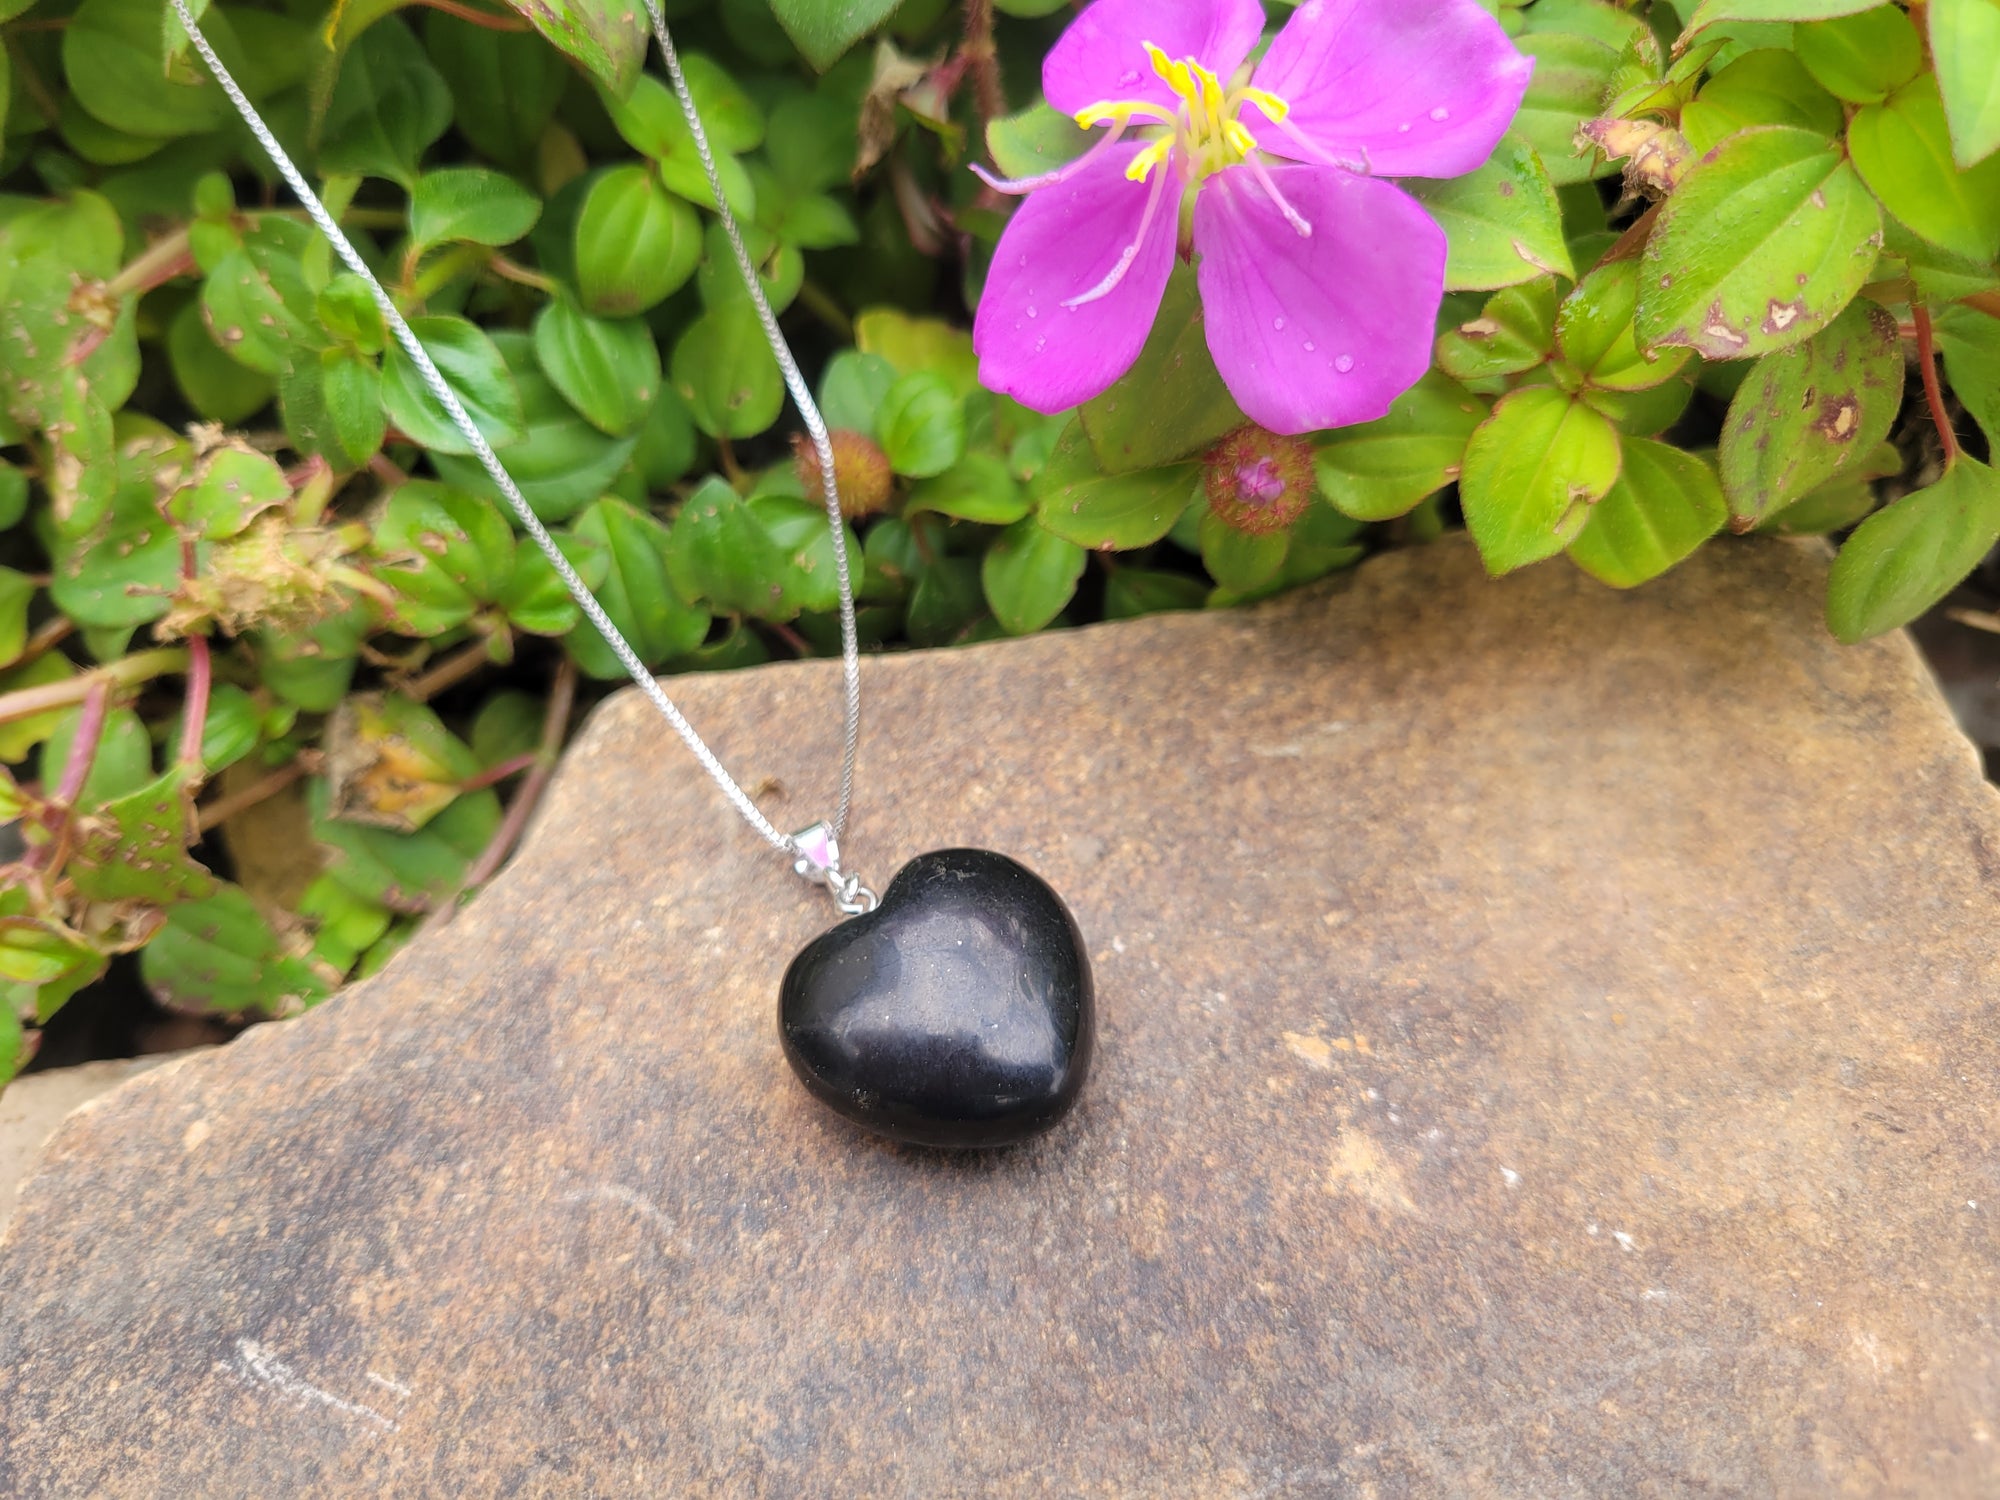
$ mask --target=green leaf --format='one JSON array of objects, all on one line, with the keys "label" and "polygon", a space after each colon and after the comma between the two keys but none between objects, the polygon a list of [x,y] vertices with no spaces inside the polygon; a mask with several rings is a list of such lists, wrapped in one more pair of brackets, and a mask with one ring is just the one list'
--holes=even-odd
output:
[{"label": "green leaf", "polygon": [[674,520],[665,549],[668,574],[683,597],[704,600],[720,612],[786,620],[798,611],[788,607],[783,583],[788,559],[743,500],[719,477],[711,477],[691,494]]},{"label": "green leaf", "polygon": [[[649,668],[700,646],[709,629],[710,615],[690,604],[670,580],[667,562],[670,531],[655,519],[620,500],[606,496],[588,508],[575,523],[576,533],[601,547],[608,562],[604,578],[594,591],[609,616]],[[566,638],[566,647],[586,675],[602,680],[621,679],[626,670],[594,627],[584,623]]]},{"label": "green leaf", "polygon": [[57,607],[81,626],[117,629],[142,625],[165,614],[180,573],[180,537],[158,508],[154,480],[155,468],[186,459],[186,448],[169,434],[127,431],[117,446],[115,463],[101,465],[113,478],[105,509],[56,517],[60,530],[54,550],[50,597]]},{"label": "green leaf", "polygon": [[1192,499],[1197,473],[1193,465],[1177,465],[1125,474],[1105,474],[1099,467],[1079,421],[1072,421],[1063,431],[1048,462],[1032,483],[1041,524],[1053,533],[1088,548],[1134,549],[1164,537]]},{"label": "green leaf", "polygon": [[565,54],[578,62],[614,95],[623,96],[638,78],[649,44],[644,11],[619,0],[507,0],[510,5],[532,23],[539,32]]},{"label": "green leaf", "polygon": [[2000,320],[1967,307],[1950,307],[1935,316],[1935,336],[1954,392],[1986,434],[1990,449],[2000,453]]},{"label": "green leaf", "polygon": [[[605,493],[637,446],[637,437],[611,438],[590,425],[561,396],[536,363],[531,336],[524,331],[501,329],[491,337],[520,396],[526,435],[506,449],[505,466],[533,511],[545,522],[565,520]],[[503,498],[478,460],[433,452],[430,460],[441,479],[499,503]]]},{"label": "green leaf", "polygon": [[1283,566],[1291,539],[1288,529],[1252,535],[1234,529],[1211,513],[1204,515],[1199,528],[1200,550],[1204,565],[1221,588],[1239,594],[1253,591],[1277,575]]},{"label": "green leaf", "polygon": [[915,478],[927,478],[941,474],[957,462],[965,447],[964,413],[960,400],[943,378],[926,370],[900,377],[884,396],[877,418],[876,434],[894,472]]},{"label": "green leaf", "polygon": [[1136,361],[1127,373],[1078,412],[1099,464],[1108,473],[1122,473],[1172,462],[1206,447],[1247,420],[1221,380],[1207,346],[1203,313],[1193,269],[1176,262],[1158,316]]},{"label": "green leaf", "polygon": [[822,92],[789,94],[770,110],[763,153],[780,183],[793,193],[816,193],[847,184],[858,150],[856,111],[851,103]]},{"label": "green leaf", "polygon": [[754,309],[746,302],[732,302],[707,312],[693,322],[677,342],[671,358],[671,380],[701,430],[711,436],[738,439],[755,436],[769,428],[783,410],[784,390],[781,376]]},{"label": "green leaf", "polygon": [[1912,621],[1946,596],[2000,540],[2000,473],[1962,455],[1935,484],[1909,494],[1865,520],[1844,543],[1831,571],[1827,604],[1827,624],[1837,638],[1851,644]]},{"label": "green leaf", "polygon": [[[471,321],[450,314],[411,317],[408,324],[489,444],[498,449],[525,437],[526,421],[520,392],[493,340]],[[464,436],[437,403],[399,344],[386,350],[381,401],[388,418],[413,441],[437,454],[464,455],[472,451]]]},{"label": "green leaf", "polygon": [[495,600],[511,577],[515,560],[515,538],[510,525],[489,501],[440,484],[416,480],[400,485],[389,497],[376,524],[372,550],[379,559],[375,572],[397,592],[393,613],[395,626],[411,636],[437,636],[466,623],[483,603]]},{"label": "green leaf", "polygon": [[1686,557],[1721,528],[1729,512],[1714,472],[1703,458],[1663,443],[1633,437],[1622,442],[1622,467],[1617,481],[1590,510],[1587,522],[1568,547],[1569,556],[1586,572],[1612,587],[1629,588],[1661,574]]},{"label": "green leaf", "polygon": [[885,396],[898,378],[896,370],[883,358],[849,349],[841,351],[830,360],[821,379],[818,401],[824,420],[830,429],[844,429],[874,437],[876,430],[876,417]]},{"label": "green leaf", "polygon": [[192,482],[173,493],[167,504],[168,515],[202,540],[219,540],[239,534],[256,515],[290,500],[291,488],[277,463],[263,454],[242,448],[224,447],[210,453],[197,469]]},{"label": "green leaf", "polygon": [[1822,332],[1799,346],[1761,358],[1730,404],[1719,447],[1721,478],[1735,516],[1757,521],[1813,490],[1869,455],[1886,435],[1900,406],[1904,382],[1904,359],[1895,318],[1874,303],[1857,301]]},{"label": "green leaf", "polygon": [[[628,95],[621,100],[600,89],[599,95],[620,134],[638,151],[654,160],[663,185],[679,196],[709,208],[718,206],[677,95],[651,75],[641,75]],[[744,220],[754,217],[757,206],[754,188],[742,164],[736,159],[730,142],[756,143],[763,131],[762,114],[727,74],[702,58],[690,57],[683,62],[690,89],[710,134],[711,152],[727,203]]]},{"label": "green leaf", "polygon": [[0,667],[12,665],[22,655],[28,635],[28,610],[38,590],[37,582],[28,575],[6,567],[0,567]]},{"label": "green leaf", "polygon": [[1412,182],[1411,191],[1446,232],[1449,248],[1445,283],[1447,290],[1489,290],[1515,285],[1547,271],[1574,280],[1575,272],[1564,236],[1560,206],[1546,169],[1533,146],[1519,136],[1503,140],[1487,163],[1466,176],[1451,180]]},{"label": "green leaf", "polygon": [[[146,0],[84,0],[63,30],[61,51],[65,78],[78,103],[104,124],[133,136],[167,139],[216,129],[231,112],[227,101],[202,68],[170,68],[166,60],[160,8]],[[211,16],[204,30],[233,72],[243,60],[224,16]]]},{"label": "green leaf", "polygon": [[189,855],[187,846],[194,833],[192,783],[197,777],[185,764],[180,764],[145,786],[96,807],[80,823],[76,846],[65,871],[79,894],[92,901],[134,900],[157,906],[209,897],[218,889],[215,878]]},{"label": "green leaf", "polygon": [[[804,280],[803,254],[760,227],[746,225],[741,232],[762,291],[774,312],[782,313],[797,295]],[[731,302],[749,303],[748,289],[723,226],[718,222],[710,224],[704,236],[704,253],[696,272],[697,288],[704,305],[712,310]]]},{"label": "green leaf", "polygon": [[1848,142],[1855,166],[1887,211],[1923,237],[1959,255],[1990,262],[2000,250],[2000,160],[1991,160],[1964,172],[1956,166],[1936,77],[1926,73],[1897,91],[1882,104],[1862,107],[1849,124]]},{"label": "green leaf", "polygon": [[855,343],[862,352],[884,357],[899,375],[927,369],[943,377],[960,396],[970,395],[978,386],[978,363],[969,331],[937,318],[914,317],[895,309],[876,308],[860,313],[855,320]]},{"label": "green leaf", "polygon": [[1642,23],[1634,16],[1603,0],[1538,0],[1522,13],[1526,35],[1557,31],[1584,35],[1616,51],[1624,49],[1633,38],[1645,31]]},{"label": "green leaf", "polygon": [[[105,959],[89,941],[56,919],[10,915],[0,918],[0,980],[38,987],[61,985],[62,1000],[103,971]],[[39,998],[37,1017],[43,1020],[54,1008],[45,997]]]},{"label": "green leaf", "polygon": [[1522,372],[1545,361],[1553,347],[1558,304],[1554,278],[1540,278],[1521,286],[1505,289],[1488,299],[1479,317],[1441,334],[1436,347],[1436,363],[1445,373],[1459,380],[1476,380]]},{"label": "green leaf", "polygon": [[680,478],[695,464],[699,439],[685,401],[671,388],[663,387],[648,412],[632,454],[634,466],[648,487],[655,490],[664,488]]},{"label": "green leaf", "polygon": [[[231,683],[213,684],[200,747],[202,774],[212,776],[250,754],[263,740],[266,708],[247,692]],[[178,729],[170,742],[173,754],[179,755],[180,735]]]},{"label": "green leaf", "polygon": [[1700,0],[1686,29],[1690,35],[1721,21],[1784,22],[1812,21],[1846,15],[1869,9],[1882,0]]},{"label": "green leaf", "polygon": [[[1919,236],[1892,216],[1884,215],[1885,261],[1892,257],[1902,262],[1924,300],[1934,303],[1947,303],[1962,300],[1987,291],[2000,290],[2000,265],[1953,254]],[[1885,280],[1895,267],[1892,262],[1876,275]]]},{"label": "green leaf", "polygon": [[275,391],[271,379],[224,353],[209,331],[199,300],[185,303],[169,324],[166,348],[175,383],[188,403],[201,418],[229,426],[240,425],[268,405]]},{"label": "green leaf", "polygon": [[1687,409],[1694,393],[1694,386],[1684,372],[1657,386],[1635,391],[1616,391],[1587,386],[1580,392],[1581,399],[1589,406],[1606,416],[1622,431],[1638,436],[1653,436],[1673,426]]},{"label": "green leaf", "polygon": [[[515,629],[536,635],[564,636],[577,629],[583,613],[539,545],[524,545],[517,550],[514,571],[494,601]],[[603,548],[575,535],[559,534],[554,538],[560,551],[588,589],[595,591],[602,583],[610,565]]]},{"label": "green leaf", "polygon": [[1830,322],[1867,280],[1881,243],[1881,216],[1874,200],[1836,146],[1806,130],[1762,125],[1732,136],[1692,167],[1662,211],[1642,260],[1635,328],[1642,348],[1691,347],[1707,359],[1745,359],[1796,343]]},{"label": "green leaf", "polygon": [[1875,508],[1874,488],[1866,478],[1842,476],[1767,517],[1756,529],[1759,533],[1783,535],[1820,535],[1854,526]]},{"label": "green leaf", "polygon": [[1431,371],[1395,401],[1387,415],[1376,421],[1336,430],[1318,449],[1314,471],[1321,491],[1339,511],[1360,521],[1382,521],[1402,515],[1457,477],[1470,435],[1487,416],[1487,405],[1441,372]]},{"label": "green leaf", "polygon": [[1791,51],[1763,49],[1746,54],[1716,74],[1682,112],[1682,130],[1696,153],[1706,153],[1726,137],[1755,125],[1783,125],[1803,129],[1828,138],[1838,135],[1845,121],[1840,104],[1815,81]]},{"label": "green leaf", "polygon": [[325,342],[317,323],[315,297],[305,283],[302,259],[315,233],[309,224],[272,215],[264,217],[211,271],[203,286],[203,313],[215,343],[232,358],[263,375],[278,376],[293,364],[300,350],[318,348]]},{"label": "green leaf", "polygon": [[323,875],[314,880],[298,900],[298,914],[314,926],[313,957],[342,974],[350,970],[363,951],[381,939],[393,921],[392,914],[383,907],[359,898],[331,877]]},{"label": "green leaf", "polygon": [[1563,31],[1532,33],[1518,39],[1520,50],[1536,59],[1534,72],[1512,130],[1537,151],[1552,182],[1558,186],[1587,180],[1616,170],[1615,166],[1578,154],[1574,141],[1579,125],[1596,116],[1612,83],[1619,59],[1618,50],[1585,36]]},{"label": "green leaf", "polygon": [[490,788],[461,794],[424,826],[410,833],[331,818],[326,814],[331,793],[325,778],[316,778],[309,784],[307,797],[315,838],[336,852],[326,872],[357,897],[396,911],[419,913],[434,909],[458,891],[470,864],[489,844],[501,822],[500,801]]},{"label": "green leaf", "polygon": [[987,124],[985,136],[988,149],[999,171],[1008,178],[1029,179],[1052,172],[1080,155],[1090,145],[1091,133],[1041,99],[1017,114],[994,119]]},{"label": "green leaf", "polygon": [[[58,708],[0,723],[0,762],[13,763],[23,760],[62,724],[66,710]],[[61,652],[48,652],[17,668],[0,672],[0,691],[9,693],[29,688],[47,686],[73,677],[77,670]]]},{"label": "green leaf", "polygon": [[[746,501],[746,508],[777,549],[784,563],[776,580],[780,591],[764,612],[766,618],[787,618],[796,613],[832,614],[840,605],[836,564],[826,510],[821,505],[786,495],[764,495]],[[855,570],[858,587],[865,587],[865,563],[860,542],[850,527],[842,529],[850,564]]]},{"label": "green leaf", "polygon": [[1555,387],[1537,386],[1516,390],[1497,403],[1490,417],[1473,433],[1465,454],[1459,484],[1467,523],[1489,572],[1498,575],[1563,551],[1585,524],[1590,506],[1602,498],[1619,476],[1621,440],[1609,420]]},{"label": "green leaf", "polygon": [[11,1004],[0,1002],[0,1086],[17,1075],[28,1059],[28,1048],[19,1017]]},{"label": "green leaf", "polygon": [[1904,11],[1892,5],[1880,5],[1853,15],[1799,26],[1794,43],[1800,61],[1821,85],[1839,98],[1854,103],[1876,103],[1914,77],[1923,65],[1922,43],[1916,28]]},{"label": "green leaf", "polygon": [[2000,149],[2000,0],[1932,0],[1928,11],[1929,41],[1958,166],[1968,169]]},{"label": "green leaf", "polygon": [[386,178],[412,189],[417,181],[420,155],[452,124],[452,101],[449,88],[402,21],[390,16],[369,27],[342,58],[322,129],[318,161],[323,174],[349,172]]},{"label": "green leaf", "polygon": [[1648,389],[1670,380],[1687,363],[1691,351],[1675,349],[1654,353],[1650,359],[1637,349],[1633,324],[1639,273],[1636,261],[1622,260],[1603,263],[1585,277],[1561,304],[1555,328],[1556,348],[1562,359],[1591,385],[1603,390],[1628,391]]},{"label": "green leaf", "polygon": [[1010,635],[1026,635],[1045,628],[1070,601],[1088,560],[1084,548],[1048,532],[1032,518],[1024,518],[1010,525],[985,552],[980,571],[985,598],[1003,629]]},{"label": "green leaf", "polygon": [[902,0],[772,0],[772,10],[788,35],[813,67],[824,72],[855,42],[886,20],[897,8]]},{"label": "green leaf", "polygon": [[335,348],[322,351],[319,370],[320,393],[325,422],[321,443],[314,447],[339,469],[352,469],[365,465],[381,447],[385,433],[381,372],[373,358],[350,348]]},{"label": "green leaf", "polygon": [[468,242],[497,248],[524,238],[540,217],[541,201],[509,176],[486,168],[456,167],[426,173],[413,188],[410,207],[411,239],[423,247],[449,242]]},{"label": "green leaf", "polygon": [[593,313],[613,317],[633,315],[654,306],[685,284],[694,272],[701,255],[702,235],[698,216],[685,201],[667,192],[646,167],[626,164],[605,172],[592,183],[577,220],[575,234],[576,271],[583,305]]},{"label": "green leaf", "polygon": [[591,316],[559,296],[537,317],[533,331],[535,353],[543,371],[562,396],[598,429],[616,437],[634,433],[643,425],[663,382],[660,355],[650,329],[641,320],[608,321]]},{"label": "green leaf", "polygon": [[20,523],[27,511],[29,498],[29,482],[26,474],[13,464],[0,459],[0,531],[9,530]]},{"label": "green leaf", "polygon": [[314,1004],[331,992],[333,981],[281,941],[244,889],[225,883],[211,897],[170,907],[164,925],[140,954],[141,976],[156,998],[171,1009],[197,1014],[290,1014]]},{"label": "green leaf", "polygon": [[911,641],[918,646],[941,646],[956,643],[987,614],[979,563],[970,557],[944,556],[923,569],[917,579],[905,618],[905,631]]},{"label": "green leaf", "polygon": [[570,75],[560,55],[535,35],[505,33],[434,11],[425,16],[425,34],[430,56],[447,83],[455,102],[454,124],[480,154],[516,169],[530,167]]},{"label": "green leaf", "polygon": [[928,511],[965,521],[993,525],[1010,525],[1028,514],[1033,507],[1025,490],[997,455],[975,449],[969,452],[949,470],[914,487],[904,505],[904,515]]},{"label": "green leaf", "polygon": [[1105,583],[1105,613],[1108,620],[1127,619],[1161,612],[1199,610],[1206,605],[1209,589],[1203,581],[1180,573],[1121,567],[1112,573]]}]

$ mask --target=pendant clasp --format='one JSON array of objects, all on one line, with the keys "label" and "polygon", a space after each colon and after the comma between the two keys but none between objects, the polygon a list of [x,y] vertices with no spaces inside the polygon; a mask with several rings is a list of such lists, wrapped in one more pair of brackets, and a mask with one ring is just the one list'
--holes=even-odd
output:
[{"label": "pendant clasp", "polygon": [[848,916],[860,915],[874,910],[879,903],[878,894],[861,883],[860,876],[841,872],[838,843],[830,826],[824,823],[816,823],[790,836],[791,848],[797,856],[793,865],[795,873],[812,883],[823,886],[831,895],[838,910]]}]

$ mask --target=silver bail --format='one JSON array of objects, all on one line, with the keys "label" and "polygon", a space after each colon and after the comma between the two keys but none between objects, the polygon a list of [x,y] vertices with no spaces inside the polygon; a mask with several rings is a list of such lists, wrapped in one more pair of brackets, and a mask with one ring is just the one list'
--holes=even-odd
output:
[{"label": "silver bail", "polygon": [[830,825],[820,821],[790,836],[791,847],[797,856],[793,865],[795,873],[812,883],[824,886],[833,897],[836,907],[845,915],[858,915],[874,910],[878,903],[877,894],[862,884],[858,875],[841,872],[838,842]]}]

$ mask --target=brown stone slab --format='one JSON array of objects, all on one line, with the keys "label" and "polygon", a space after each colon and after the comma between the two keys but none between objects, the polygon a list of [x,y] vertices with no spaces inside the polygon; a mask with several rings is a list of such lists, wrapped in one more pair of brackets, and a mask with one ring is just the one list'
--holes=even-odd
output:
[{"label": "brown stone slab", "polygon": [[[634,694],[599,712],[568,762],[529,850],[468,915],[325,1008],[128,1087],[62,1130],[0,1250],[0,1494],[41,1495],[1170,1496],[1972,1496],[2000,1494],[1999,805],[1905,640],[1842,650],[1818,626],[1825,560],[1810,546],[1719,544],[1650,589],[1616,595],[1557,565],[1491,585],[1459,544],[1385,557],[1348,581],[1242,614],[1172,617],[867,666],[869,721],[851,853],[878,879],[921,848],[980,841],[1027,859],[1069,896],[1094,949],[1103,1029],[1097,1074],[1069,1126],[1013,1154],[946,1158],[874,1143],[814,1106],[783,1069],[772,1018],[781,967],[829,914],[747,835]],[[836,743],[834,669],[822,664],[679,682],[689,712],[788,826],[820,814]]]}]

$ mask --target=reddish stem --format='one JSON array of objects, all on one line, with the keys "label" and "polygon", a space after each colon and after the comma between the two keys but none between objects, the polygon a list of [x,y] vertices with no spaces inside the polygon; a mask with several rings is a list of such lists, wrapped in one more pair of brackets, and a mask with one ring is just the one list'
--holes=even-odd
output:
[{"label": "reddish stem", "polygon": [[538,752],[530,751],[507,759],[483,770],[461,784],[461,791],[472,791],[492,786],[536,765],[540,758]]},{"label": "reddish stem", "polygon": [[305,776],[323,770],[324,760],[318,752],[303,749],[296,758],[249,785],[205,804],[199,811],[198,828],[205,834],[238,813],[271,797]]},{"label": "reddish stem", "polygon": [[1942,444],[1947,469],[1955,464],[1960,454],[1960,447],[1945,405],[1944,397],[1936,366],[1932,323],[1927,307],[1917,303],[1913,308],[1919,363],[1930,413]]},{"label": "reddish stem", "polygon": [[[574,701],[578,677],[576,665],[566,656],[561,659],[546,710],[540,744],[534,756],[534,764],[508,808],[500,828],[465,876],[458,895],[483,885],[498,871],[522,836],[554,772]],[[441,925],[455,916],[460,897],[456,895],[439,908],[434,920]]]},{"label": "reddish stem", "polygon": [[418,0],[424,5],[477,26],[497,32],[524,32],[531,29],[527,22],[518,18],[501,16],[456,3],[456,0]]},{"label": "reddish stem", "polygon": [[80,796],[94,763],[106,722],[110,697],[110,683],[101,680],[94,683],[83,704],[64,768],[63,777],[53,800],[64,809],[72,808]]},{"label": "reddish stem", "polygon": [[211,692],[212,662],[209,644],[205,636],[195,635],[188,639],[189,664],[186,682],[186,697],[180,753],[180,761],[198,779],[204,776],[202,746]]}]

